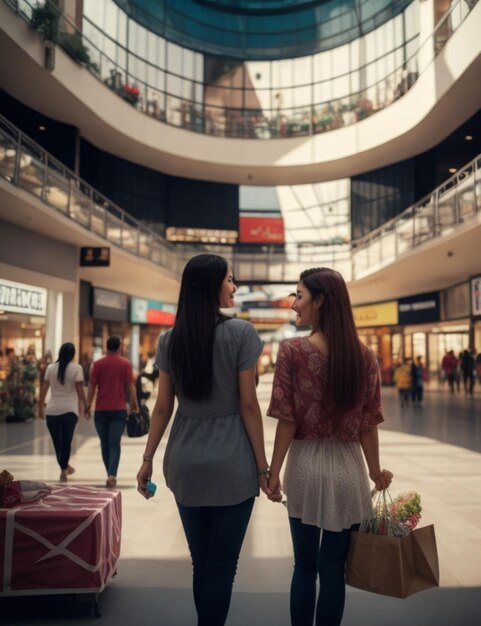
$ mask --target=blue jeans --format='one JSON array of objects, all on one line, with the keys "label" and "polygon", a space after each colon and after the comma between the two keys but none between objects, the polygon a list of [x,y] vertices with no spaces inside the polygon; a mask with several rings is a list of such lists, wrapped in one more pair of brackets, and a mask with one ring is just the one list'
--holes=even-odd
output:
[{"label": "blue jeans", "polygon": [[238,559],[254,503],[254,496],[241,503],[231,506],[187,507],[177,503],[180,515],[192,558],[193,568],[193,588],[194,600],[198,618],[198,626],[223,626],[226,620],[230,604],[234,579],[236,572]]},{"label": "blue jeans", "polygon": [[58,463],[62,471],[67,469],[71,453],[71,445],[78,418],[74,412],[69,412],[64,414],[52,416],[47,414],[46,418],[47,426],[51,436],[55,451]]},{"label": "blue jeans", "polygon": [[111,411],[95,411],[94,418],[95,427],[100,439],[102,458],[108,476],[117,476],[118,467],[120,459],[121,447],[121,439],[125,426],[127,415],[127,410],[113,410]]},{"label": "blue jeans", "polygon": [[[294,551],[294,570],[291,585],[290,605],[291,621],[292,626],[312,626],[315,612],[316,616],[315,626],[340,626],[343,614],[345,601],[345,567],[350,539],[351,529],[347,529],[337,532],[323,530],[321,539],[321,529],[316,526],[304,524],[297,518],[289,517],[290,528]],[[316,608],[316,583],[318,574],[320,583],[319,595]],[[359,528],[355,524],[352,529]]]}]

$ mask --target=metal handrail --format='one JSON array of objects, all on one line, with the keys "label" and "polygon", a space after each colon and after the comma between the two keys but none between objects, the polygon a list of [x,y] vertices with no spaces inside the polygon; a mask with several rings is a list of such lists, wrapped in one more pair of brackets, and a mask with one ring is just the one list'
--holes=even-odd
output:
[{"label": "metal handrail", "polygon": [[261,251],[242,251],[230,246],[174,245],[148,228],[87,183],[0,115],[0,177],[29,192],[51,207],[89,231],[139,258],[147,260],[179,276],[187,260],[199,252],[207,250],[225,256],[230,262],[238,279],[244,282],[289,283],[296,282],[301,271],[307,267],[327,265],[341,272],[347,281],[358,279],[398,259],[402,254],[446,233],[481,212],[481,154],[474,159],[431,193],[373,232],[351,244],[330,245],[312,244],[308,247],[298,244],[286,244],[282,252],[267,246]]},{"label": "metal handrail", "polygon": [[[437,24],[434,31],[418,48],[412,56],[404,60],[398,68],[372,86],[336,99],[285,110],[281,113],[278,108],[264,109],[260,115],[244,109],[223,107],[202,103],[175,95],[144,82],[130,72],[128,66],[122,67],[110,58],[63,16],[60,30],[70,35],[75,33],[81,42],[85,42],[91,55],[96,55],[95,62],[90,61],[85,65],[90,72],[138,110],[165,123],[197,132],[228,137],[263,139],[314,135],[353,124],[385,108],[409,91],[426,68],[440,52],[445,44],[476,4],[478,0],[465,4],[464,0],[456,0]],[[111,39],[97,27],[93,25],[102,36],[109,39],[131,59],[138,59],[162,72],[166,77],[183,78],[140,57]],[[2,0],[28,21],[32,6],[28,0]],[[458,23],[453,27],[452,16],[459,12]],[[190,80],[191,86],[205,85],[194,80]],[[127,92],[133,87],[138,88],[138,93]]]}]

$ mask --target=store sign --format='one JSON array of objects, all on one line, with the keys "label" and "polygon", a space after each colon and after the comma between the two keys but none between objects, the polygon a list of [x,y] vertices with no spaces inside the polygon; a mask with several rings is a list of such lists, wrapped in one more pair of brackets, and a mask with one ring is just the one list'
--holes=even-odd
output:
[{"label": "store sign", "polygon": [[172,326],[175,321],[176,309],[175,305],[164,303],[159,301],[136,298],[131,298],[130,318],[130,322],[136,324],[146,324]]},{"label": "store sign", "polygon": [[110,266],[110,247],[80,247],[80,266],[85,267],[103,267]]},{"label": "store sign", "polygon": [[120,293],[98,288],[94,288],[93,303],[93,309],[92,313],[94,318],[112,321],[128,321],[128,296]]},{"label": "store sign", "polygon": [[47,306],[47,290],[43,288],[10,281],[0,278],[0,310],[11,312],[42,316],[46,316]]},{"label": "store sign", "polygon": [[453,320],[470,317],[470,294],[469,283],[467,282],[462,284],[451,287],[443,291],[443,319],[448,320]]},{"label": "store sign", "polygon": [[398,325],[398,309],[396,301],[389,301],[391,302],[352,307],[355,323],[358,328],[381,326]]},{"label": "store sign", "polygon": [[440,321],[439,292],[432,292],[404,298],[400,298],[398,302],[399,312],[399,324],[403,325],[429,323]]},{"label": "store sign", "polygon": [[473,316],[481,316],[481,275],[471,279],[471,307]]}]

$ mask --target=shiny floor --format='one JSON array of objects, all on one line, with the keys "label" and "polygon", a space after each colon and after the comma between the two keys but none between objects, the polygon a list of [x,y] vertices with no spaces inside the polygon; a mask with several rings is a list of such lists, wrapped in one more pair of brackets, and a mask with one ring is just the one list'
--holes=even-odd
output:
[{"label": "shiny floor", "polygon": [[[444,388],[427,391],[423,408],[399,408],[395,389],[384,389],[383,404],[386,421],[380,432],[383,465],[394,472],[393,495],[405,490],[417,490],[422,496],[423,524],[435,523],[441,572],[440,589],[432,589],[403,600],[384,597],[348,588],[344,626],[479,626],[481,618],[481,386],[471,398],[462,393],[452,395]],[[135,478],[145,441],[124,438],[119,478],[123,501],[123,524],[122,553],[118,566],[118,575],[98,597],[102,626],[137,623],[142,626],[195,626],[196,621],[191,592],[191,568],[185,541],[171,493],[164,486],[161,473],[162,446],[157,456],[154,478],[158,485],[156,497],[146,503],[135,491]],[[290,625],[288,592],[292,567],[291,545],[285,509],[260,497],[257,502],[241,555],[227,626],[286,626]],[[43,422],[36,421],[29,424],[0,424],[0,469],[5,467],[18,478],[33,478],[55,483],[59,476],[50,439]],[[91,617],[71,615],[64,616],[50,604],[36,604],[35,598],[24,598],[21,609],[3,598],[0,602],[0,624],[52,626],[62,624],[85,626],[92,623]],[[74,455],[71,461],[77,470],[70,482],[102,488],[105,480],[98,442],[92,423],[82,422],[77,430]],[[272,376],[261,377],[259,396],[264,412],[268,403]],[[275,420],[265,418],[266,443],[270,453],[274,439]]]}]

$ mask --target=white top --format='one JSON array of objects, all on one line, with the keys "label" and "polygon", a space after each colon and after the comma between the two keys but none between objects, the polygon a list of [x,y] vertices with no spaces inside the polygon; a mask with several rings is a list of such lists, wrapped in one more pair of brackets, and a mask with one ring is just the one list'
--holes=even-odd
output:
[{"label": "white top", "polygon": [[84,381],[83,371],[81,365],[70,363],[66,366],[64,384],[62,385],[58,379],[58,363],[49,364],[45,373],[45,379],[50,385],[51,395],[46,407],[45,415],[60,415],[71,412],[75,413],[78,417],[79,409],[78,397],[76,392],[75,383]]}]

